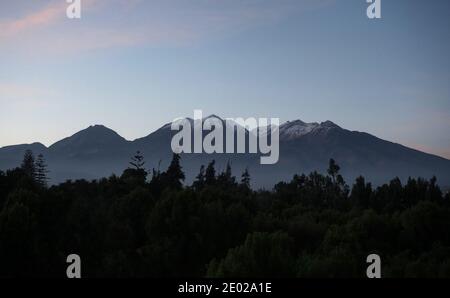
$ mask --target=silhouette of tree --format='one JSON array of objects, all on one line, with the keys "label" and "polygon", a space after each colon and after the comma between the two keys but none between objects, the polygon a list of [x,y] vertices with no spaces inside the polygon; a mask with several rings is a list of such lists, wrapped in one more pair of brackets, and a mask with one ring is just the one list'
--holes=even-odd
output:
[{"label": "silhouette of tree", "polygon": [[26,150],[23,159],[21,166],[21,168],[27,176],[34,180],[35,180],[36,176],[35,158],[34,157],[33,152],[30,150]]},{"label": "silhouette of tree", "polygon": [[195,190],[199,191],[200,190],[204,187],[205,183],[205,167],[203,164],[200,168],[199,174],[197,175],[195,180],[194,181],[192,186]]},{"label": "silhouette of tree", "polygon": [[181,189],[183,184],[182,183],[185,179],[185,175],[180,164],[180,160],[181,158],[179,154],[173,154],[173,157],[171,162],[164,176],[166,185],[172,189]]},{"label": "silhouette of tree", "polygon": [[140,151],[137,151],[135,155],[131,158],[131,162],[128,163],[133,166],[136,170],[142,170],[145,164],[144,157]]},{"label": "silhouette of tree", "polygon": [[122,181],[124,181],[128,184],[137,186],[138,185],[144,185],[146,181],[148,173],[147,172],[144,168],[145,163],[144,158],[140,151],[137,151],[135,155],[130,159],[132,160],[128,163],[135,168],[129,168],[125,170],[121,176]]},{"label": "silhouette of tree", "polygon": [[49,172],[48,168],[47,170],[47,165],[44,158],[43,154],[39,154],[37,158],[35,163],[36,173],[36,182],[42,187],[47,187],[48,178],[47,175]]},{"label": "silhouette of tree", "polygon": [[[206,276],[235,278],[240,277],[365,277],[365,270],[361,270],[361,262],[370,253],[383,254],[383,276],[388,277],[450,277],[450,195],[441,191],[435,179],[410,178],[404,186],[398,178],[375,188],[361,176],[355,180],[349,196],[345,181],[340,178],[339,167],[334,161],[330,163],[328,175],[315,172],[294,176],[290,181],[277,183],[272,191],[250,189],[250,175],[247,168],[237,185],[230,164],[217,176],[214,161],[202,167],[192,187],[185,188],[181,185],[184,178],[180,156],[175,155],[166,171],[154,170],[151,181],[147,181],[142,159],[136,159],[136,166],[126,169],[120,177],[113,176],[91,181],[81,180],[69,181],[47,188],[37,187],[44,158],[39,155],[34,163],[31,154],[27,154],[22,167],[0,173],[0,277],[65,277],[65,257],[68,249],[83,255],[83,275],[87,277],[189,277],[197,278]],[[36,181],[30,180],[30,174],[36,173]]]},{"label": "silhouette of tree", "polygon": [[249,189],[250,189],[250,184],[251,180],[249,170],[248,172],[248,168],[246,168],[241,177],[241,185]]},{"label": "silhouette of tree", "polygon": [[330,159],[329,162],[329,166],[327,172],[332,178],[334,184],[335,183],[336,183],[337,176],[339,172],[340,168],[336,163],[334,159]]},{"label": "silhouette of tree", "polygon": [[216,175],[215,164],[215,160],[212,160],[208,165],[205,172],[205,184],[208,185],[214,185],[216,181]]},{"label": "silhouette of tree", "polygon": [[224,172],[220,173],[217,179],[219,183],[220,184],[225,187],[231,187],[236,184],[235,177],[232,176],[232,172],[230,163],[228,162],[226,166],[226,168]]},{"label": "silhouette of tree", "polygon": [[162,175],[159,169],[157,170],[153,168],[152,171],[152,176],[149,183],[149,186],[152,191],[155,195],[159,195],[162,191],[163,190],[163,186]]},{"label": "silhouette of tree", "polygon": [[370,183],[365,184],[365,180],[363,176],[359,176],[356,180],[354,185],[353,186],[350,198],[353,204],[362,208],[367,208],[370,206],[371,202],[372,187]]}]

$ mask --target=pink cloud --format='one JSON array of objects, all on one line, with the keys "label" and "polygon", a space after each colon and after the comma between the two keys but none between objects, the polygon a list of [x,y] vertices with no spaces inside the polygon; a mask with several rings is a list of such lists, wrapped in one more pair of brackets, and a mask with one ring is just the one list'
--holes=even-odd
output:
[{"label": "pink cloud", "polygon": [[39,11],[28,14],[20,18],[12,20],[0,22],[0,37],[12,37],[16,36],[20,33],[33,29],[44,26],[49,25],[55,22],[60,18],[64,16],[65,9],[63,5],[60,4],[56,5],[51,5]]},{"label": "pink cloud", "polygon": [[[20,34],[35,30],[44,27],[52,25],[65,18],[66,18],[66,11],[69,4],[64,0],[60,0],[56,2],[54,1],[49,4],[40,10],[28,13],[18,18],[5,20],[0,20],[0,37],[6,38],[15,37]],[[94,8],[99,0],[82,0],[82,9],[84,10]]]},{"label": "pink cloud", "polygon": [[[65,0],[53,0],[45,7],[16,19],[0,21],[0,41],[5,41],[2,50],[12,53],[22,53],[35,55],[82,52],[91,50],[120,47],[145,46],[185,46],[209,38],[215,38],[263,24],[274,22],[295,11],[298,5],[300,11],[315,9],[324,3],[328,3],[335,0],[304,0],[300,6],[296,0],[282,0],[278,6],[273,2],[252,0],[247,2],[220,0],[222,1],[193,1],[191,5],[185,1],[177,0],[168,1],[164,0],[145,1],[141,0],[82,0],[82,21],[73,21],[66,19],[66,10],[68,5]],[[89,9],[89,13],[83,16]]]},{"label": "pink cloud", "polygon": [[[52,2],[42,9],[25,14],[17,18],[0,20],[0,42],[4,42],[1,49],[14,53],[18,52],[27,54],[40,55],[47,53],[52,55],[60,53],[67,54],[83,51],[114,47],[127,47],[142,44],[159,44],[175,40],[180,41],[192,39],[193,32],[179,24],[170,25],[157,23],[148,28],[144,24],[136,27],[128,26],[123,27],[114,23],[106,26],[100,22],[96,23],[97,18],[88,18],[84,20],[71,22],[78,22],[74,27],[66,17],[66,10],[69,4],[64,0],[57,0]],[[110,8],[120,5],[120,9],[127,13],[136,8],[143,0],[130,0],[126,1],[116,0],[82,0],[82,10],[84,14],[87,10],[98,13],[115,11]],[[66,32],[64,28],[70,28]],[[100,10],[105,7],[105,11]]]}]

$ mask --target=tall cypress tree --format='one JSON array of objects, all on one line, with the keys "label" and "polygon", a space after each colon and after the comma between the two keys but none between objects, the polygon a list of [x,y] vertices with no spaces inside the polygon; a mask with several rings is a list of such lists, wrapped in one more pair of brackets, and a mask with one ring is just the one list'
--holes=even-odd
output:
[{"label": "tall cypress tree", "polygon": [[39,154],[36,160],[35,165],[36,177],[36,181],[39,185],[43,187],[47,187],[48,178],[47,175],[49,172],[48,168],[47,170],[47,165],[44,158],[43,154]]},{"label": "tall cypress tree", "polygon": [[180,160],[181,158],[179,154],[173,154],[173,157],[171,163],[168,168],[168,169],[165,174],[166,182],[168,186],[174,189],[181,189],[182,187],[182,181],[184,181],[185,177],[185,175],[180,164]]},{"label": "tall cypress tree", "polygon": [[21,166],[21,168],[27,176],[34,180],[35,180],[36,176],[35,158],[34,157],[33,152],[30,150],[26,150],[23,159]]}]

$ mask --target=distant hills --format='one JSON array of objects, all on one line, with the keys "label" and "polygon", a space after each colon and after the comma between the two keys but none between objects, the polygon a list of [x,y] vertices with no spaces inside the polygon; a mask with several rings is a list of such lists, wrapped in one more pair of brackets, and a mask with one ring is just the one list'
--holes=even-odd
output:
[{"label": "distant hills", "polygon": [[[300,120],[286,122],[280,126],[280,161],[274,165],[260,165],[259,155],[251,154],[182,154],[182,164],[189,184],[197,174],[201,165],[215,159],[218,171],[223,170],[227,162],[231,163],[234,175],[239,176],[245,168],[249,168],[252,178],[253,186],[271,188],[277,182],[290,179],[296,173],[307,173],[314,171],[325,172],[330,158],[334,158],[340,166],[347,183],[352,184],[354,179],[361,174],[375,185],[387,182],[396,176],[405,181],[409,176],[429,178],[436,176],[440,185],[445,187],[450,186],[450,160],[422,152],[397,144],[380,139],[367,133],[347,130],[329,121],[318,123],[306,123]],[[126,140],[114,131],[102,125],[91,126],[48,147],[39,143],[0,147],[0,169],[4,170],[19,166],[25,151],[30,148],[36,155],[40,153],[44,154],[50,169],[51,183],[58,183],[70,179],[95,179],[115,174],[120,175],[128,165],[130,158],[138,149],[144,154],[148,170],[160,167],[163,171],[170,161],[172,153],[170,143],[174,132],[170,130],[170,125],[166,125],[145,137],[131,141]]]}]

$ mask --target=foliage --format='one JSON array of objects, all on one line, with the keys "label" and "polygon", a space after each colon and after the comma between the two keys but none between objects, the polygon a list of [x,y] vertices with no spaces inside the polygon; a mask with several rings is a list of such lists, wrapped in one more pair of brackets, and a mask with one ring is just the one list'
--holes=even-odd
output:
[{"label": "foliage", "polygon": [[77,253],[82,257],[83,277],[169,277],[180,276],[203,277],[365,277],[366,256],[375,252],[381,256],[383,277],[450,277],[450,195],[441,193],[435,177],[429,180],[411,178],[403,185],[398,178],[375,188],[362,177],[358,177],[350,189],[339,173],[340,167],[331,159],[327,175],[314,172],[307,175],[295,175],[291,181],[278,183],[271,191],[255,191],[250,188],[250,172],[246,169],[239,181],[233,175],[230,163],[222,173],[216,173],[214,161],[202,167],[192,186],[184,185],[181,156],[176,154],[166,171],[154,170],[148,181],[142,154],[138,153],[133,158],[133,168],[126,169],[122,175],[91,181],[79,180],[46,187],[46,166],[42,155],[35,161],[31,152],[27,152],[21,167],[0,173],[0,276],[65,276],[66,255]]}]

